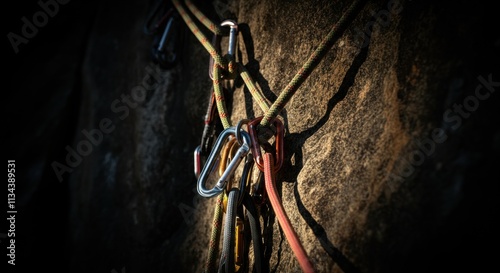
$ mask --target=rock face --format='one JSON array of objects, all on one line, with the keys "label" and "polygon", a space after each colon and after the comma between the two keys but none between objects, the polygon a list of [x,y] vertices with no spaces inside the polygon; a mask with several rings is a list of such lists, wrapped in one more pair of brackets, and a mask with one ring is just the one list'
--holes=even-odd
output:
[{"label": "rock face", "polygon": [[[461,267],[477,271],[487,269],[494,253],[483,253],[484,242],[498,243],[498,225],[492,222],[498,210],[498,172],[494,169],[500,146],[498,105],[500,36],[493,24],[493,8],[485,4],[459,2],[437,4],[426,1],[367,1],[338,37],[333,47],[290,101],[280,116],[285,125],[285,161],[277,179],[284,206],[317,272],[395,272],[450,271]],[[193,170],[193,151],[200,141],[211,82],[207,75],[209,55],[183,22],[180,27],[178,63],[172,69],[162,69],[150,61],[150,52],[153,39],[142,32],[144,22],[155,3],[110,0],[92,4],[76,2],[62,6],[51,33],[63,29],[63,23],[75,27],[71,33],[50,36],[62,44],[45,56],[40,53],[51,45],[43,38],[16,54],[11,86],[34,95],[48,89],[51,99],[41,98],[23,124],[33,126],[8,140],[19,145],[9,153],[29,159],[30,142],[39,157],[25,161],[24,186],[19,185],[27,218],[18,223],[27,233],[20,243],[28,249],[19,251],[49,267],[42,245],[49,243],[49,251],[63,252],[59,268],[71,272],[201,272],[206,259],[215,200],[198,197]],[[266,97],[273,102],[352,1],[221,1],[194,3],[212,19],[235,18],[240,24],[237,59],[245,65]],[[265,220],[265,256],[271,272],[300,272],[300,268],[272,212]],[[241,119],[264,115],[240,79],[236,79],[229,95],[230,118],[234,125]],[[64,233],[54,233],[41,216],[57,205],[57,226]],[[17,107],[24,97],[14,94],[9,97],[8,113],[22,113]],[[28,229],[27,225],[40,225],[40,231],[55,238],[53,244]]]}]

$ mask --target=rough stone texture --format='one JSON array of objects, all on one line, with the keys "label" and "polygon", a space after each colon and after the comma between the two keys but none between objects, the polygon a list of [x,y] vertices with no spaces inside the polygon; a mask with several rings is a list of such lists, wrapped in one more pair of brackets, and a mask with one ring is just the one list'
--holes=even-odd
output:
[{"label": "rough stone texture", "polygon": [[[284,206],[303,244],[318,272],[408,272],[449,271],[464,268],[475,272],[487,269],[496,253],[485,250],[486,243],[496,246],[498,225],[492,223],[498,211],[498,173],[495,169],[500,145],[497,86],[479,91],[490,96],[473,105],[480,76],[498,81],[500,36],[493,24],[494,9],[486,4],[458,2],[440,4],[400,0],[401,9],[390,14],[387,1],[369,1],[359,13],[280,115],[286,127],[285,144],[285,163],[278,176]],[[11,89],[5,112],[20,118],[7,122],[8,126],[22,125],[16,134],[8,134],[9,156],[17,155],[21,171],[18,184],[20,209],[26,216],[18,224],[26,236],[19,239],[19,262],[39,261],[40,267],[57,268],[70,272],[108,272],[125,268],[127,272],[201,272],[206,258],[214,200],[201,198],[196,194],[192,152],[199,143],[211,83],[207,75],[208,55],[184,24],[179,64],[172,69],[162,71],[150,62],[151,38],[141,33],[144,19],[154,3],[109,0],[90,4],[75,2],[62,7],[46,34],[40,32],[13,60],[17,64],[12,71]],[[237,58],[244,63],[267,98],[272,102],[347,7],[351,1],[221,1],[196,3],[212,18],[231,17],[241,22]],[[272,272],[300,272],[298,265],[272,213],[266,220],[266,255]],[[67,144],[75,150],[86,137],[82,132],[98,128],[103,119],[109,119],[114,129],[59,183],[51,165],[54,160],[65,164]],[[235,80],[230,102],[231,121],[235,123],[243,118],[261,116],[262,112],[239,80]],[[163,81],[146,93],[144,101],[128,105],[120,101],[142,83],[151,69]],[[364,47],[359,32],[375,22],[369,40]],[[49,260],[51,253],[62,253],[56,266]],[[52,209],[56,215],[52,223],[45,219]],[[456,104],[465,105],[463,114],[457,112]],[[33,99],[26,102],[24,94],[30,94]],[[58,43],[54,49],[49,38]]]}]

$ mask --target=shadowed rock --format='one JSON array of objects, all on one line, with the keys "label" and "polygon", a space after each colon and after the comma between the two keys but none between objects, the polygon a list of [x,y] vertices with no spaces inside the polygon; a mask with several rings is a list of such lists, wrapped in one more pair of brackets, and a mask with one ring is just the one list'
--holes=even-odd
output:
[{"label": "shadowed rock", "polygon": [[[499,242],[492,216],[498,211],[498,172],[494,172],[493,155],[500,151],[500,135],[497,109],[500,75],[498,71],[499,35],[493,31],[492,8],[485,4],[453,3],[444,4],[416,1],[367,1],[280,115],[285,125],[285,162],[277,177],[283,204],[317,272],[408,272],[449,271],[460,268],[486,269],[493,253],[483,253],[483,242]],[[207,74],[209,55],[182,22],[178,63],[172,69],[162,69],[150,61],[152,38],[142,32],[144,21],[155,3],[111,0],[97,3],[91,7],[76,2],[93,14],[76,33],[61,38],[80,53],[61,51],[50,53],[59,57],[42,74],[56,79],[74,53],[72,72],[67,84],[50,85],[58,101],[43,100],[47,108],[40,110],[41,121],[35,126],[43,137],[37,143],[50,143],[49,148],[27,166],[43,166],[43,175],[26,176],[32,188],[24,190],[27,212],[38,223],[36,206],[49,206],[39,196],[51,196],[49,189],[55,189],[67,197],[60,205],[61,224],[66,231],[57,245],[69,249],[63,268],[70,272],[108,272],[126,267],[126,272],[202,272],[207,254],[215,199],[198,197],[193,169],[193,151],[200,141],[211,82]],[[211,19],[233,17],[241,24],[236,56],[248,69],[265,96],[271,101],[275,99],[349,5],[351,1],[221,1],[196,3]],[[263,218],[266,261],[271,272],[300,272],[300,267],[271,212]],[[92,140],[81,132],[98,128],[105,118],[113,126],[71,172],[63,174],[64,182],[58,183],[51,164],[54,160],[66,165],[67,145],[76,150],[83,140]],[[228,98],[232,123],[264,114],[237,78]],[[18,83],[19,89],[36,89],[32,83],[42,81],[34,68],[22,75],[34,81]],[[50,128],[48,118],[62,119],[56,129]],[[18,143],[34,141],[35,137],[25,133]],[[27,158],[26,152],[16,150],[17,154]],[[12,95],[12,101],[20,102],[21,98]],[[70,108],[59,107],[67,101]],[[66,135],[53,139],[61,131]]]}]

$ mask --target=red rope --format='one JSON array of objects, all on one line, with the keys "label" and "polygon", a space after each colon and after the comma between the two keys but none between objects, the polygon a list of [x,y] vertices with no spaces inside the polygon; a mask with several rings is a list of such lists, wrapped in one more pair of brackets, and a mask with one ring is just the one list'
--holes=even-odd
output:
[{"label": "red rope", "polygon": [[281,203],[281,200],[277,193],[274,176],[274,161],[272,153],[265,153],[263,157],[264,159],[264,164],[265,186],[268,197],[275,213],[279,223],[282,228],[286,238],[300,265],[303,271],[307,273],[314,272],[314,269],[308,258],[307,254],[304,249]]}]

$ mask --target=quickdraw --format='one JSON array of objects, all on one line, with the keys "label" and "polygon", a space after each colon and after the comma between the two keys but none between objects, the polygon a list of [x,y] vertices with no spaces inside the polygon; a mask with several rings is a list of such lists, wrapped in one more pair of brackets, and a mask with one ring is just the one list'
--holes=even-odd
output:
[{"label": "quickdraw", "polygon": [[[266,268],[262,254],[263,244],[257,206],[270,204],[301,267],[304,272],[314,272],[314,268],[305,251],[283,207],[275,185],[275,175],[282,168],[284,157],[284,125],[278,118],[278,114],[332,46],[339,31],[345,29],[345,25],[365,1],[355,0],[349,8],[333,27],[290,82],[282,91],[276,100],[271,104],[254,83],[249,73],[243,65],[235,60],[238,25],[235,21],[226,20],[219,24],[215,24],[210,20],[189,0],[183,1],[191,15],[178,0],[172,0],[175,8],[186,24],[210,55],[209,68],[209,76],[213,83],[201,143],[194,151],[194,162],[198,193],[202,196],[208,198],[217,196],[216,206],[205,272],[215,272],[222,219],[222,214],[225,213],[225,224],[223,240],[223,247],[219,260],[218,272],[246,272],[249,263],[243,253],[249,242],[245,242],[245,221],[250,228],[254,254],[254,271],[261,272]],[[262,117],[240,121],[237,126],[231,126],[225,102],[225,94],[222,87],[222,81],[234,79],[238,74],[264,113]],[[211,43],[193,20],[192,15],[214,34]],[[221,56],[220,43],[223,36],[229,36],[227,55]],[[213,124],[216,110],[224,129],[218,136]],[[237,170],[244,157],[246,159],[241,174],[239,187],[234,187],[232,180],[240,174]],[[219,177],[212,188],[207,188],[208,178],[217,169]],[[253,168],[254,163],[259,168],[259,181],[252,186]],[[207,155],[210,152],[204,165],[201,158]],[[274,145],[268,143],[274,136]],[[247,124],[247,132],[241,127]],[[264,183],[260,178],[264,174]]]}]

